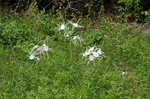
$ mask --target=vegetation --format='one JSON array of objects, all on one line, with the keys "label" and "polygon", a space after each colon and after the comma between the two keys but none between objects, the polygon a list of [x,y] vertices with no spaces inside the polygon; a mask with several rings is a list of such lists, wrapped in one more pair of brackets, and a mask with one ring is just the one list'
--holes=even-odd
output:
[{"label": "vegetation", "polygon": [[[149,31],[144,32],[143,28],[144,25],[136,23],[136,28],[127,21],[128,19],[123,12],[126,11],[127,15],[130,14],[127,8],[119,8],[123,11],[118,20],[114,15],[108,14],[113,17],[111,19],[105,12],[99,12],[103,14],[97,16],[96,20],[92,19],[87,16],[83,17],[79,16],[68,20],[65,12],[61,11],[55,14],[47,13],[40,11],[36,8],[32,8],[32,5],[26,12],[22,13],[9,14],[4,13],[0,15],[0,79],[0,98],[3,99],[52,99],[150,99],[150,85],[149,87],[150,79],[150,53],[149,41],[150,36]],[[148,11],[143,13],[147,13],[147,17],[142,22],[147,22],[148,27]],[[139,10],[133,10],[136,14]],[[121,4],[124,0],[119,0]],[[93,54],[92,56],[88,54],[89,52]],[[95,47],[95,51],[91,49]],[[98,50],[101,51],[97,54]]]},{"label": "vegetation", "polygon": [[77,1],[71,0],[11,0],[13,1],[6,0],[2,0],[1,3],[2,11],[7,11],[8,9],[8,12],[13,11],[19,12],[23,12],[30,8],[30,7],[33,3],[37,6],[39,10],[44,10],[48,13],[49,11],[54,13],[55,14],[60,11],[64,13],[67,17],[72,16],[70,17],[79,16],[84,16],[96,17],[100,14],[103,14],[103,12],[111,14],[117,14],[120,19],[126,19],[121,21],[128,21],[145,22],[149,22],[150,18],[149,17],[150,13],[149,8],[150,10],[149,4],[150,6],[150,1],[148,0],[83,0],[75,0]]}]

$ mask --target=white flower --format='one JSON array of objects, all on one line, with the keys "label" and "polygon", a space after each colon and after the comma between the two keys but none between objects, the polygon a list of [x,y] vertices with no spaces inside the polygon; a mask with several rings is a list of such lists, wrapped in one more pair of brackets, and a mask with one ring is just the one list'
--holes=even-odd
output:
[{"label": "white flower", "polygon": [[72,23],[72,24],[74,27],[78,27],[80,26],[76,23]]},{"label": "white flower", "polygon": [[99,54],[97,52],[93,52],[93,56],[95,57],[99,57]]},{"label": "white flower", "polygon": [[32,60],[36,57],[34,55],[30,55],[29,58],[31,60]]},{"label": "white flower", "polygon": [[93,52],[95,47],[91,47],[90,49],[89,47],[89,52]]},{"label": "white flower", "polygon": [[127,75],[127,72],[122,72],[122,76]]},{"label": "white flower", "polygon": [[47,52],[49,50],[48,46],[45,45],[47,44],[43,44],[43,51]]},{"label": "white flower", "polygon": [[84,53],[83,54],[84,57],[90,55],[92,53],[88,51],[84,51],[86,52]]},{"label": "white flower", "polygon": [[98,55],[99,54],[100,55],[104,53],[100,48],[97,50]]},{"label": "white flower", "polygon": [[38,57],[35,57],[39,62],[40,58]]},{"label": "white flower", "polygon": [[39,46],[37,45],[33,47],[30,53],[29,59],[31,60],[35,59],[40,60],[40,58],[39,57],[43,54],[41,53],[47,52],[51,49],[45,44],[41,45],[43,46]]},{"label": "white flower", "polygon": [[30,54],[34,52],[33,51],[39,47],[38,45],[35,45],[31,50]]},{"label": "white flower", "polygon": [[83,53],[83,56],[87,56],[91,54],[94,49],[94,47],[91,47],[91,48],[85,51],[85,53]]},{"label": "white flower", "polygon": [[79,40],[80,38],[78,35],[76,36],[75,37],[74,35],[73,40]]},{"label": "white flower", "polygon": [[78,35],[77,36],[73,36],[72,40],[73,40],[75,44],[77,40],[78,41],[79,39],[80,43],[82,42],[82,38]]},{"label": "white flower", "polygon": [[74,27],[83,27],[81,26],[77,23],[74,23],[70,21],[67,21]]},{"label": "white flower", "polygon": [[104,53],[100,48],[96,48],[95,46],[93,47],[91,47],[83,53],[84,58],[85,57],[88,57],[89,61],[92,61],[96,58],[100,57],[100,55]]},{"label": "white flower", "polygon": [[35,49],[39,47],[40,46],[36,45],[32,48]]},{"label": "white flower", "polygon": [[40,60],[40,58],[36,57],[32,54],[29,56],[30,61],[31,60],[35,59]]},{"label": "white flower", "polygon": [[92,55],[89,56],[89,61],[92,61],[96,58]]},{"label": "white flower", "polygon": [[66,37],[66,38],[70,36],[68,35],[70,34],[64,33],[64,37]]},{"label": "white flower", "polygon": [[65,24],[61,24],[60,28],[58,29],[63,30],[66,28]]}]

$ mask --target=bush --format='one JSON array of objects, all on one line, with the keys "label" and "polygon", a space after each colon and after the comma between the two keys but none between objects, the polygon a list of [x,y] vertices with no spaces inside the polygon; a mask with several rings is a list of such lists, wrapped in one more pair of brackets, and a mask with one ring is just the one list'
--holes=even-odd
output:
[{"label": "bush", "polygon": [[[61,15],[63,14],[63,16],[71,17],[86,16],[92,16],[90,17],[98,16],[100,12],[101,14],[104,12],[108,14],[116,14],[122,19],[126,19],[122,21],[133,21],[144,22],[147,17],[148,17],[147,15],[148,11],[150,8],[149,6],[150,2],[149,0],[35,0],[34,3],[36,2],[37,5],[39,10],[45,10],[47,14],[49,11],[54,12],[52,13],[60,15],[58,12],[61,12]],[[31,3],[33,3],[33,1],[31,0],[15,0],[11,1],[2,1],[1,5],[4,10],[7,6],[10,9],[12,9],[18,12],[28,9]]]}]

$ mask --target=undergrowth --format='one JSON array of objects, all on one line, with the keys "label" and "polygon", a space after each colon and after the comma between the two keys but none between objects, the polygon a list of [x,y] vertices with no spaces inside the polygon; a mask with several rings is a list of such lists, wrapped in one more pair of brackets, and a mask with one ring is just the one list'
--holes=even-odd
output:
[{"label": "undergrowth", "polygon": [[[66,26],[67,30],[60,30],[60,26],[63,24],[67,24],[68,20],[64,18],[56,18],[51,15],[38,15],[33,17],[29,16],[23,17],[9,17],[5,16],[0,18],[0,77],[0,99],[7,99],[52,99],[149,99],[150,97],[149,93],[150,89],[149,85],[150,77],[150,59],[149,34],[143,34],[139,32],[135,33],[131,31],[133,30],[125,23],[116,23],[108,21],[102,17],[93,25],[91,21],[87,18],[80,19],[78,23],[83,28],[77,28],[70,25]],[[46,44],[51,50],[46,53],[41,55],[39,60],[30,60],[29,58],[30,52],[33,47],[39,44]],[[90,62],[87,57],[83,57],[83,53],[90,47],[94,46],[100,48],[104,54],[102,58],[97,58]],[[77,35],[78,35],[84,40],[81,42],[73,42],[71,38]],[[71,37],[67,38],[64,35],[65,32],[70,33],[71,31]],[[75,23],[79,20],[75,19],[71,21]]]}]

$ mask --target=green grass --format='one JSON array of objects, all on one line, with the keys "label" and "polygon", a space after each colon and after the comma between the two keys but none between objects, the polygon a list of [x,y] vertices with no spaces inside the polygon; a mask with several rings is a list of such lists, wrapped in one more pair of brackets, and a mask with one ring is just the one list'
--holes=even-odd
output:
[{"label": "green grass", "polygon": [[[0,42],[0,99],[150,99],[150,85],[149,87],[150,79],[150,53],[149,34],[133,33],[131,28],[125,23],[113,23],[101,18],[96,22],[96,27],[93,28],[93,26],[88,19],[81,19],[80,24],[86,27],[83,30],[75,29],[73,34],[78,34],[82,35],[84,41],[80,44],[81,43],[73,44],[70,40],[63,38],[63,31],[61,32],[58,31],[57,25],[62,23],[64,20],[59,20],[50,16],[46,15],[44,16],[37,16],[40,18],[34,17],[27,17],[7,18],[1,17],[0,26],[1,39]],[[29,53],[33,46],[39,43],[41,40],[45,40],[40,43],[46,43],[53,50],[48,52],[48,56],[44,54],[39,61],[33,60],[28,60]],[[82,53],[85,51],[88,46],[92,46],[95,45],[103,50],[105,56],[103,59],[99,59],[89,62],[86,59],[82,57]],[[128,73],[122,76],[122,72],[126,72]],[[5,22],[3,21],[5,18]]]}]

